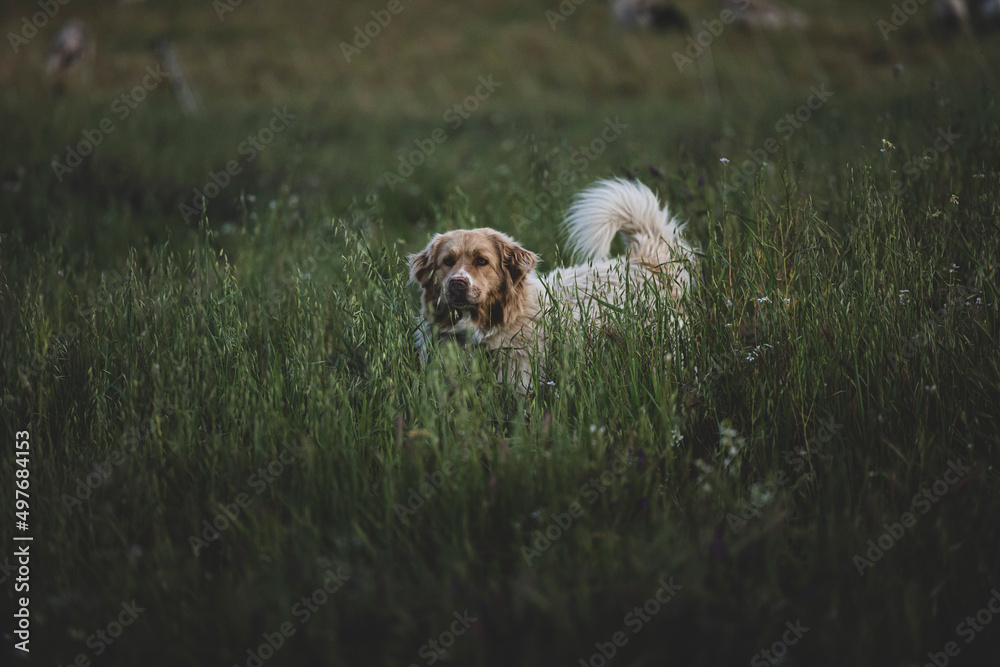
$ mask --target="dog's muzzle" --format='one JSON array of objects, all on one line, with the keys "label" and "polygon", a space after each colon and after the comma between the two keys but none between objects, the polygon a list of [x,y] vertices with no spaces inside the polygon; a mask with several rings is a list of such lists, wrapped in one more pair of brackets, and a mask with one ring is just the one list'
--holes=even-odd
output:
[{"label": "dog's muzzle", "polygon": [[470,283],[467,278],[452,278],[447,282],[445,293],[448,303],[453,306],[462,306],[469,305],[469,291]]}]

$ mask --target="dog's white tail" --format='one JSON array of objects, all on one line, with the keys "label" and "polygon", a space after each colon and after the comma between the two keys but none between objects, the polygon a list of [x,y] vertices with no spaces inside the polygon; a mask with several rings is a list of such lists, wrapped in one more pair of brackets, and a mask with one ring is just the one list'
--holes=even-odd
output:
[{"label": "dog's white tail", "polygon": [[583,261],[608,259],[615,234],[621,232],[629,252],[633,257],[666,270],[675,267],[674,275],[685,286],[689,283],[688,274],[683,265],[694,254],[681,235],[682,225],[669,214],[667,206],[661,207],[657,197],[645,184],[619,179],[599,181],[578,195],[568,211],[565,223],[568,233],[568,246],[574,256]]}]

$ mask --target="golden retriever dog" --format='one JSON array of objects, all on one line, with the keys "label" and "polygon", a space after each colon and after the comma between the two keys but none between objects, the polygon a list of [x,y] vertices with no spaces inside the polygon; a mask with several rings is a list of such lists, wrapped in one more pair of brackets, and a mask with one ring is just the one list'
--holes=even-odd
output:
[{"label": "golden retriever dog", "polygon": [[[454,231],[434,236],[423,251],[409,256],[410,278],[422,288],[422,320],[417,329],[417,346],[425,346],[434,333],[502,353],[497,372],[501,380],[515,381],[522,393],[532,390],[530,357],[545,351],[544,313],[552,307],[564,305],[581,324],[600,321],[603,304],[617,304],[649,294],[648,285],[654,285],[656,291],[678,299],[691,282],[687,268],[694,252],[681,236],[682,225],[673,219],[654,193],[641,183],[618,179],[600,181],[577,196],[564,221],[570,249],[580,265],[556,269],[540,277],[535,270],[540,258],[503,233],[489,228]],[[625,256],[610,258],[611,244],[619,232],[627,246]]]}]

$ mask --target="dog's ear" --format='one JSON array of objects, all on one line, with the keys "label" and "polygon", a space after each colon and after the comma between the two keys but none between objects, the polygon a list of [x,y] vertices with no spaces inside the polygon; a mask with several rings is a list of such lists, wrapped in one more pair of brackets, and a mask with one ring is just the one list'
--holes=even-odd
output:
[{"label": "dog's ear", "polygon": [[504,269],[508,275],[513,286],[519,285],[526,275],[535,268],[539,260],[536,254],[527,250],[512,239],[502,234],[496,234],[496,240]]},{"label": "dog's ear", "polygon": [[410,279],[420,285],[422,288],[427,289],[432,281],[435,267],[434,264],[434,256],[438,238],[438,235],[435,235],[425,249],[419,253],[415,254],[409,255],[408,259],[410,268]]}]

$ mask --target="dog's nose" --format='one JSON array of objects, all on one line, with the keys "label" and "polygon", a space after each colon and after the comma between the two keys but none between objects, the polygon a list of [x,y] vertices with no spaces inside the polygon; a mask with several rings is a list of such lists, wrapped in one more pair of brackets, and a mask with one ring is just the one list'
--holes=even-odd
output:
[{"label": "dog's nose", "polygon": [[447,288],[449,292],[460,295],[465,294],[468,290],[470,284],[468,278],[464,277],[453,277],[449,282]]}]

